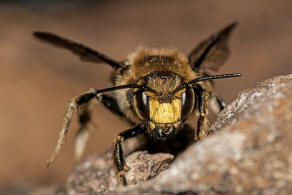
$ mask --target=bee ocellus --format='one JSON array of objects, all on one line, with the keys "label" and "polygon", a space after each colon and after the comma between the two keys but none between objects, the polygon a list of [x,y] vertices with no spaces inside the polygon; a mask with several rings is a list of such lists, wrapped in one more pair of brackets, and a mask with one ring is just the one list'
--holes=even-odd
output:
[{"label": "bee ocellus", "polygon": [[[206,71],[210,70],[217,71],[226,60],[229,55],[228,41],[231,33],[237,23],[233,23],[198,44],[187,56],[173,49],[157,49],[141,47],[127,57],[127,59],[121,62],[115,60],[94,50],[80,44],[47,32],[35,32],[34,36],[39,39],[59,47],[67,49],[79,56],[82,60],[91,62],[108,64],[113,68],[112,77],[112,81],[113,87],[102,89],[92,89],[70,100],[56,148],[47,163],[48,167],[63,147],[73,113],[77,110],[80,126],[76,137],[75,152],[77,157],[80,157],[83,152],[87,138],[88,125],[91,120],[91,113],[89,107],[91,100],[95,99],[113,112],[129,121],[133,127],[118,134],[114,142],[113,157],[114,165],[118,173],[119,182],[126,185],[125,172],[128,169],[125,162],[121,143],[127,139],[142,134],[146,134],[152,139],[158,142],[164,142],[172,139],[178,134],[183,127],[185,122],[191,115],[198,114],[197,127],[194,131],[194,140],[199,140],[209,134],[209,129],[207,117],[208,105],[216,114],[224,108],[225,104],[218,95],[214,93],[212,80],[217,79],[241,76],[237,73],[218,75],[209,75]],[[114,90],[114,97],[107,95],[106,93]]]}]

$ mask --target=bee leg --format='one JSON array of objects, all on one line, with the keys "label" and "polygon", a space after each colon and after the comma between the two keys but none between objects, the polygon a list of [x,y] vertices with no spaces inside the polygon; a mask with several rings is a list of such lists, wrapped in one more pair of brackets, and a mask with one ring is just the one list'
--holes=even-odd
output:
[{"label": "bee leg", "polygon": [[91,120],[91,111],[89,108],[89,103],[86,103],[81,105],[77,108],[78,118],[79,124],[80,126],[75,137],[75,149],[74,147],[75,157],[76,161],[79,161],[84,152],[89,136],[89,127],[88,127]]},{"label": "bee leg", "polygon": [[[83,154],[89,137],[89,128],[88,126],[91,121],[91,111],[88,103],[85,103],[78,107],[78,114],[79,122],[80,126],[77,132],[75,139],[75,150],[74,148],[75,153],[75,157],[76,161],[79,161]],[[97,95],[96,98],[99,103],[101,103],[112,112],[120,116],[124,116],[124,115],[120,110],[118,106],[117,101],[113,98],[107,95],[101,94],[102,95]]]},{"label": "bee leg", "polygon": [[[56,156],[61,150],[63,147],[68,131],[69,126],[71,122],[74,111],[82,105],[87,104],[90,100],[99,95],[96,94],[95,90],[91,90],[87,92],[82,94],[79,96],[75,97],[69,101],[68,106],[64,119],[63,124],[61,129],[56,147],[54,151],[49,158],[47,162],[47,167],[50,167],[51,164],[54,160]],[[79,114],[79,119],[83,117],[86,118],[85,115],[87,114],[81,114],[80,116]],[[83,121],[87,124],[86,120]],[[85,108],[85,113],[87,112]]]},{"label": "bee leg", "polygon": [[216,100],[220,109],[221,112],[226,106],[226,102],[222,99],[223,98],[217,95],[216,98]]},{"label": "bee leg", "polygon": [[117,115],[123,117],[124,115],[120,110],[117,102],[114,98],[107,95],[102,95],[98,97],[97,98],[100,103],[101,103],[112,112]]},{"label": "bee leg", "polygon": [[133,137],[146,131],[145,125],[141,124],[140,124],[131,129],[121,132],[116,138],[114,143],[113,154],[113,161],[114,165],[118,172],[118,183],[123,185],[127,185],[126,179],[125,176],[125,172],[129,170],[130,169],[126,166],[125,161],[123,154],[122,147],[121,143],[125,141],[127,139],[131,137]]},{"label": "bee leg", "polygon": [[210,97],[210,102],[209,104],[211,109],[216,115],[220,113],[226,106],[226,104],[222,98],[220,96],[216,95],[212,95],[211,99]]},{"label": "bee leg", "polygon": [[210,94],[200,86],[198,84],[195,88],[195,89],[197,96],[198,103],[197,105],[199,113],[199,118],[197,124],[197,129],[195,133],[195,140],[199,140],[206,136],[209,132],[208,133],[209,128],[208,121],[206,116],[207,114],[209,98]]}]

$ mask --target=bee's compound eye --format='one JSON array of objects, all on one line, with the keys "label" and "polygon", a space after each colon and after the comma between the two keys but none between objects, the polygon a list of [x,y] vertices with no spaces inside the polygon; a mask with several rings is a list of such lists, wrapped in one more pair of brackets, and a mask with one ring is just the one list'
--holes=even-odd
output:
[{"label": "bee's compound eye", "polygon": [[145,120],[148,120],[149,118],[149,98],[146,94],[145,91],[138,91],[134,96],[134,107],[135,111],[139,117]]},{"label": "bee's compound eye", "polygon": [[182,113],[181,118],[183,121],[187,119],[192,113],[195,105],[195,96],[193,88],[189,87],[187,87],[185,91],[182,93],[181,98]]}]

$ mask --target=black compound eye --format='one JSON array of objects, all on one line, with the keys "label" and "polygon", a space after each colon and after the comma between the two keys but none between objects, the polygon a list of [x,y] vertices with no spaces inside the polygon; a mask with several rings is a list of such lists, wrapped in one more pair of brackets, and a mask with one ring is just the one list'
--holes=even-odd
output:
[{"label": "black compound eye", "polygon": [[192,113],[194,108],[195,102],[195,96],[194,91],[191,87],[187,87],[185,91],[185,92],[182,93],[181,97],[181,101],[182,113],[181,118],[183,121],[187,119]]},{"label": "black compound eye", "polygon": [[149,98],[146,94],[145,91],[137,91],[134,96],[134,108],[138,116],[139,114],[140,118],[147,120],[149,119]]}]

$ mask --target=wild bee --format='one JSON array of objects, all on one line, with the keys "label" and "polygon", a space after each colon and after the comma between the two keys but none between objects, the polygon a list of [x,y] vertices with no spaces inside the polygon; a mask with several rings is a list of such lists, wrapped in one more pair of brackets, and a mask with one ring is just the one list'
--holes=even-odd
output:
[{"label": "wild bee", "polygon": [[[118,178],[120,183],[127,184],[124,175],[128,168],[125,162],[121,143],[131,137],[143,134],[158,142],[164,142],[171,139],[177,135],[183,127],[185,122],[194,113],[198,114],[197,127],[194,131],[194,140],[197,141],[209,134],[208,121],[206,117],[209,103],[212,110],[218,113],[224,108],[225,104],[217,94],[213,92],[213,85],[212,80],[217,79],[235,77],[241,76],[239,73],[216,75],[210,76],[206,71],[210,70],[217,71],[226,60],[229,55],[228,41],[231,33],[236,25],[236,23],[232,23],[213,35],[201,42],[191,51],[187,57],[183,54],[172,49],[163,49],[141,48],[129,55],[127,59],[121,62],[115,60],[103,54],[81,44],[69,40],[48,32],[34,32],[34,36],[39,39],[55,46],[69,50],[85,61],[97,63],[104,63],[109,65],[113,68],[112,75],[112,81],[113,87],[102,89],[92,89],[70,100],[68,106],[55,150],[48,160],[47,164],[49,167],[62,148],[65,140],[74,111],[77,111],[80,125],[76,138],[76,155],[79,157],[83,152],[86,141],[86,137],[88,129],[88,125],[91,120],[89,106],[90,100],[95,99],[116,114],[126,119],[135,126],[119,133],[114,142],[113,153],[113,159],[114,165],[118,173]],[[114,90],[114,97],[104,94]]]}]

